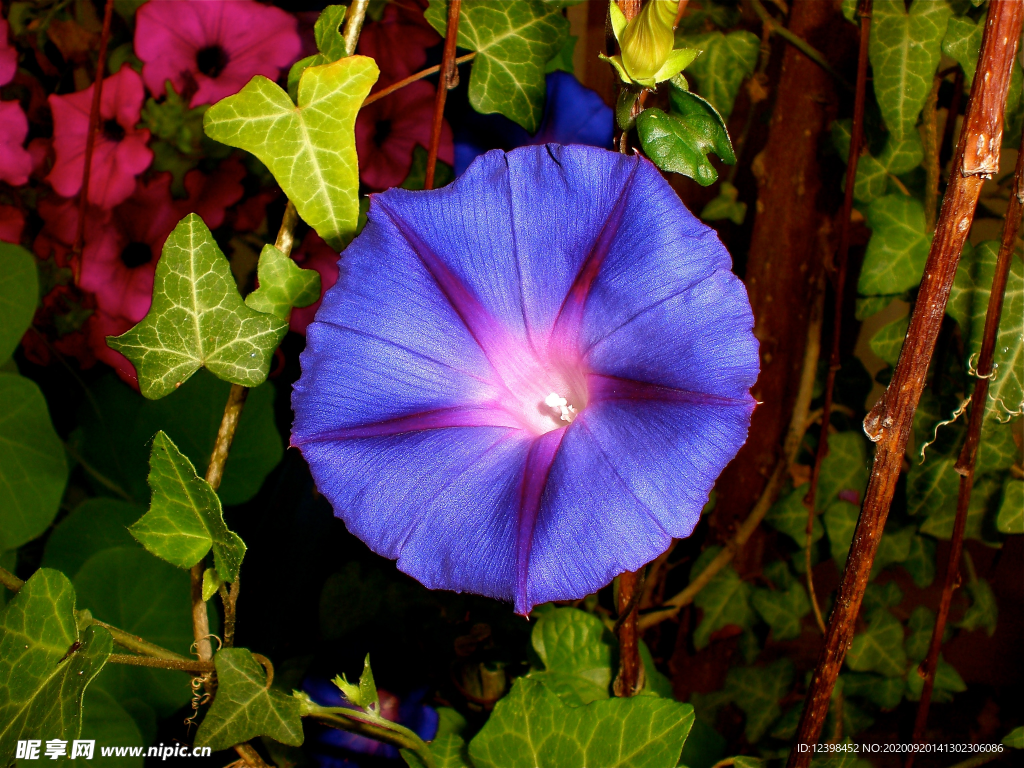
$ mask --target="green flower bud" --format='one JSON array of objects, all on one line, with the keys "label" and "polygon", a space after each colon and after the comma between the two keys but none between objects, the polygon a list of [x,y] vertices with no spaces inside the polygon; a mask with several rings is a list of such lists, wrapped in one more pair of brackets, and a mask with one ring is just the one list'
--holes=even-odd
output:
[{"label": "green flower bud", "polygon": [[650,80],[659,72],[673,50],[674,40],[673,24],[678,6],[677,0],[649,0],[635,18],[626,25],[619,38],[623,65],[632,80],[641,81]]}]

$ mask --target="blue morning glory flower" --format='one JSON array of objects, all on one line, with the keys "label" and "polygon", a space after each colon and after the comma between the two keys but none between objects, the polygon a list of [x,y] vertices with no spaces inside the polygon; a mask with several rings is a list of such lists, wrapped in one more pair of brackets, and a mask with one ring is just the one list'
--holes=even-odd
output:
[{"label": "blue morning glory flower", "polygon": [[450,117],[454,132],[455,160],[455,173],[460,176],[475,158],[491,149],[510,150],[517,147],[550,143],[561,144],[582,144],[605,148],[612,148],[614,121],[613,110],[606,105],[598,93],[582,85],[571,73],[556,70],[546,76],[546,98],[544,112],[537,132],[532,135],[520,126],[500,114],[482,114],[473,110],[466,99],[453,103],[452,107],[459,113]]},{"label": "blue morning glory flower", "polygon": [[291,441],[307,459],[317,486],[353,534],[429,588],[468,591],[512,602],[521,615],[542,602],[582,598],[626,570],[636,570],[692,531],[717,477],[745,441],[754,402],[749,393],[760,367],[749,300],[717,235],[690,213],[650,161],[590,147],[549,145],[486,153],[450,186],[425,193],[394,189],[371,197],[368,224],[340,259],[341,273],[310,326],[292,403],[296,415]]}]

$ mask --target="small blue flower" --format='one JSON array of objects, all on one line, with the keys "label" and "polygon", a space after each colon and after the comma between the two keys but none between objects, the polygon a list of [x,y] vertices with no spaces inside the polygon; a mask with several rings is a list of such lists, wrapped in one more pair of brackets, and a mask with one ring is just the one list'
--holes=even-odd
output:
[{"label": "small blue flower", "polygon": [[328,292],[309,330],[294,395],[293,445],[300,448],[320,489],[353,534],[430,588],[468,591],[511,602],[522,615],[541,602],[583,598],[625,570],[636,570],[663,552],[673,538],[690,535],[717,477],[745,440],[755,402],[749,393],[760,367],[749,300],[716,233],[691,215],[651,162],[590,147],[549,145],[486,153],[450,186],[427,193],[393,189],[372,197],[367,226],[344,253],[338,283]]},{"label": "small blue flower", "polygon": [[546,102],[541,122],[536,134],[531,135],[523,128],[500,114],[481,114],[472,109],[467,102],[453,121],[455,152],[455,173],[460,176],[476,157],[491,149],[509,150],[524,146],[548,144],[581,144],[605,148],[612,148],[614,121],[613,111],[596,92],[582,85],[571,73],[556,70],[546,76]]}]

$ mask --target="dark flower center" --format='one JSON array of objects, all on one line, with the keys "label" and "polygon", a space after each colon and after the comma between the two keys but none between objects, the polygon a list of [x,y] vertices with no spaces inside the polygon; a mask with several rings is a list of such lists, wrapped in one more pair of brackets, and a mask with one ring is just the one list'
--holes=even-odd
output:
[{"label": "dark flower center", "polygon": [[123,264],[129,268],[135,268],[149,263],[153,257],[152,250],[148,244],[141,242],[131,242],[122,250],[120,258]]},{"label": "dark flower center", "polygon": [[103,124],[103,134],[106,139],[110,141],[117,142],[121,141],[125,135],[125,129],[114,119],[108,119]]},{"label": "dark flower center", "polygon": [[390,119],[376,121],[373,142],[378,146],[382,146],[390,136],[392,132],[392,123]]},{"label": "dark flower center", "polygon": [[219,76],[228,63],[229,59],[227,54],[223,48],[219,45],[212,45],[199,50],[196,55],[196,61],[198,70],[203,74],[211,78],[215,78]]}]

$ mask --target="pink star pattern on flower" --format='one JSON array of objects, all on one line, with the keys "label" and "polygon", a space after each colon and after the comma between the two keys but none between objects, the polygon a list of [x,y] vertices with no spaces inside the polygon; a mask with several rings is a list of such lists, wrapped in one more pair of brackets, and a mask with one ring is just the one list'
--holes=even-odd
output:
[{"label": "pink star pattern on flower", "polygon": [[[100,122],[94,145],[88,199],[91,204],[110,209],[130,197],[135,188],[135,177],[149,167],[154,153],[147,147],[150,131],[137,129],[144,97],[142,78],[125,64],[118,73],[104,80],[100,108]],[[53,114],[55,163],[47,179],[59,195],[74,197],[81,189],[86,141],[94,85],[86,89],[66,96],[50,95],[49,101]]]},{"label": "pink star pattern on flower", "polygon": [[247,0],[152,0],[141,7],[136,15],[135,52],[144,63],[143,76],[150,92],[158,96],[165,92],[165,84],[169,79],[179,94],[191,93],[190,106],[213,103],[237,92],[255,75],[263,75],[273,80],[298,57],[301,47],[296,18],[281,9]]}]

